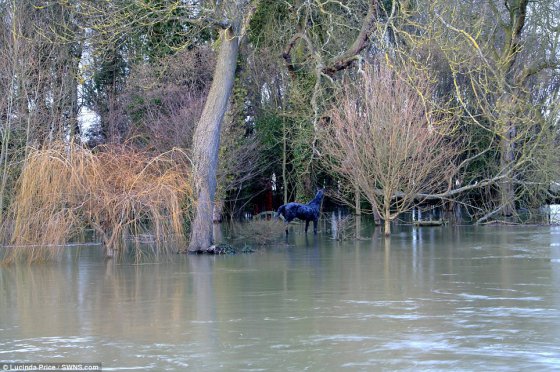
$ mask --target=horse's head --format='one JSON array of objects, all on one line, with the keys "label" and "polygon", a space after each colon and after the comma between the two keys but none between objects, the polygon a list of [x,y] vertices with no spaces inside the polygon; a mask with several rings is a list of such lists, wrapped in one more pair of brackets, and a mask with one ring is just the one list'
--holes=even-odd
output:
[{"label": "horse's head", "polygon": [[324,190],[322,187],[321,189],[317,189],[317,192],[313,200],[313,202],[320,203],[324,195]]}]

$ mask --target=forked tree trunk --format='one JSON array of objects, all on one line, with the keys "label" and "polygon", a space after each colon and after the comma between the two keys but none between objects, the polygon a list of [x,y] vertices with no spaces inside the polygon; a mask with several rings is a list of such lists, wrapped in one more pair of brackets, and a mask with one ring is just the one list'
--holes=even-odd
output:
[{"label": "forked tree trunk", "polygon": [[188,251],[193,252],[205,252],[213,243],[213,220],[212,222],[214,200],[216,188],[216,174],[219,150],[221,125],[228,103],[235,77],[239,45],[238,39],[231,28],[220,31],[220,46],[212,83],[200,120],[195,130],[193,141],[193,155],[196,201],[196,213],[191,229],[191,234]]}]

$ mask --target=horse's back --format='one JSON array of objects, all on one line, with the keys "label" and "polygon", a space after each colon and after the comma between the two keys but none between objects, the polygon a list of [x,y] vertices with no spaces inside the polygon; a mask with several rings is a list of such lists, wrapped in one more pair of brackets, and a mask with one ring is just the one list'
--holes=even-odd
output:
[{"label": "horse's back", "polygon": [[296,215],[299,219],[308,221],[311,220],[315,220],[318,216],[318,208],[312,207],[314,206],[304,205],[299,205],[297,211]]},{"label": "horse's back", "polygon": [[290,202],[279,207],[277,214],[283,216],[285,220],[290,221],[296,218],[307,221],[312,220],[317,220],[319,212],[318,207],[311,205],[306,205],[294,202]]},{"label": "horse's back", "polygon": [[299,204],[294,202],[290,202],[279,207],[277,214],[278,216],[282,215],[283,216],[285,220],[290,221],[297,217],[297,207]]}]

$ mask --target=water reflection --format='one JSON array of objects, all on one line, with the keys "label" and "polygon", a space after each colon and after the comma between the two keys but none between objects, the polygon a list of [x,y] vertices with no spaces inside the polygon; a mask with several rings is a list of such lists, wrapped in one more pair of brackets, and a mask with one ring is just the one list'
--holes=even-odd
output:
[{"label": "water reflection", "polygon": [[252,255],[216,257],[178,255],[172,262],[133,265],[103,260],[97,249],[70,252],[63,262],[47,265],[2,267],[0,274],[0,360],[83,361],[103,361],[106,370],[143,368],[179,370],[189,367],[196,370],[296,370],[447,369],[557,369],[560,365],[560,286],[560,228],[434,227],[398,227],[390,240],[383,239],[379,230],[364,224],[360,232],[367,240],[336,241],[329,236],[295,233],[277,245]]}]

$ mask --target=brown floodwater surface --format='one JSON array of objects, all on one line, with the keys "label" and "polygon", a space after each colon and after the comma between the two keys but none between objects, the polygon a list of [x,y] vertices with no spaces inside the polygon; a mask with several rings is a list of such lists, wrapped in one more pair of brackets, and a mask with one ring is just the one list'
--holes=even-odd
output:
[{"label": "brown floodwater surface", "polygon": [[130,264],[104,260],[98,247],[68,248],[60,262],[28,266],[19,265],[0,268],[0,362],[103,362],[103,370],[297,371],[444,370],[560,370],[560,227],[488,227],[400,227],[389,241],[366,231],[367,240],[337,242],[326,233],[304,236],[298,229],[285,240],[254,253],[231,256],[176,256],[162,263]]}]

